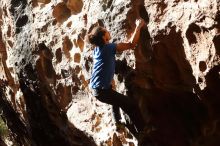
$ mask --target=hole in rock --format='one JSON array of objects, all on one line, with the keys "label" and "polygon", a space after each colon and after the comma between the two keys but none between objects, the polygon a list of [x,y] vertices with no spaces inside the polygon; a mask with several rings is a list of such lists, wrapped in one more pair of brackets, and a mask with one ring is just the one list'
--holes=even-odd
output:
[{"label": "hole in rock", "polygon": [[113,0],[109,0],[107,4],[107,7],[110,8],[113,2]]},{"label": "hole in rock", "polygon": [[189,44],[193,44],[197,43],[196,34],[197,33],[201,33],[201,30],[199,26],[193,23],[191,24],[190,25],[187,31],[186,32],[186,36],[188,40]]},{"label": "hole in rock", "polygon": [[57,20],[55,18],[52,23],[53,26],[57,24]]},{"label": "hole in rock", "polygon": [[198,80],[199,83],[202,83],[203,81],[203,79],[199,77]]},{"label": "hole in rock", "polygon": [[72,25],[72,21],[70,21],[69,23],[68,21],[67,27],[69,27],[69,29]]},{"label": "hole in rock", "polygon": [[104,27],[104,23],[102,19],[98,19],[98,25],[102,27]]},{"label": "hole in rock", "polygon": [[102,6],[103,11],[106,11],[107,10],[107,6],[108,5],[104,4]]},{"label": "hole in rock", "polygon": [[84,59],[86,60],[85,63],[85,68],[87,72],[89,72],[91,68],[93,61],[94,60],[90,57]]},{"label": "hole in rock", "polygon": [[83,1],[81,0],[68,0],[67,2],[67,6],[71,11],[73,14],[77,14],[81,12],[83,7]]},{"label": "hole in rock", "polygon": [[199,67],[200,71],[204,72],[207,68],[207,65],[205,61],[200,61],[199,63]]},{"label": "hole in rock", "polygon": [[22,15],[24,16],[19,17],[17,21],[16,22],[16,27],[21,27],[25,25],[26,25],[26,24],[28,21],[28,16],[26,15]]},{"label": "hole in rock", "polygon": [[78,47],[77,40],[75,38],[73,41],[75,46]]},{"label": "hole in rock", "polygon": [[74,70],[75,74],[79,74],[80,70],[81,72],[81,67],[78,65],[77,65]]},{"label": "hole in rock", "polygon": [[84,89],[87,85],[88,87],[88,85],[87,81],[86,81],[84,76],[82,75],[80,75],[80,79],[82,86],[83,84],[82,89]]},{"label": "hole in rock", "polygon": [[52,13],[55,18],[57,21],[57,22],[62,23],[68,19],[71,15],[71,13],[70,8],[69,10],[64,2],[62,2],[58,4],[54,7],[53,12],[54,13]]},{"label": "hole in rock", "polygon": [[84,14],[83,17],[84,24],[87,25],[88,21],[87,14]]},{"label": "hole in rock", "polygon": [[64,53],[67,58],[70,58],[70,52],[68,52],[72,49],[73,45],[71,41],[67,35],[64,39],[63,45],[63,49]]},{"label": "hole in rock", "polygon": [[82,29],[81,32],[81,34],[79,36],[84,39],[86,35],[87,31],[86,29]]},{"label": "hole in rock", "polygon": [[61,69],[61,74],[63,78],[66,78],[70,76],[70,74],[67,70],[63,69]]},{"label": "hole in rock", "polygon": [[72,80],[74,84],[73,83],[72,90],[73,94],[76,94],[78,92],[80,85],[81,87],[81,82],[76,73],[74,71],[72,74]]},{"label": "hole in rock", "polygon": [[220,54],[220,35],[216,36],[215,36],[213,40],[216,51],[219,56]]},{"label": "hole in rock", "polygon": [[56,54],[55,52],[57,63],[60,63],[62,60],[62,53],[61,48],[59,48],[56,50]]},{"label": "hole in rock", "polygon": [[11,37],[11,27],[12,26],[8,25],[7,36],[10,37]]},{"label": "hole in rock", "polygon": [[15,31],[16,35],[17,34],[21,32],[21,28],[19,28],[17,27]]},{"label": "hole in rock", "polygon": [[74,95],[80,90],[78,86],[73,86],[72,89],[72,94]]},{"label": "hole in rock", "polygon": [[7,17],[8,17],[7,8],[5,7],[2,8],[4,9],[0,9],[0,19],[2,19],[3,14]]},{"label": "hole in rock", "polygon": [[46,32],[48,28],[49,23],[48,23],[41,28],[41,32]]},{"label": "hole in rock", "polygon": [[84,46],[84,41],[83,40],[79,35],[77,41],[77,45],[80,49],[82,53]]},{"label": "hole in rock", "polygon": [[74,62],[79,63],[80,63],[81,57],[80,53],[76,53],[74,56]]},{"label": "hole in rock", "polygon": [[52,40],[49,44],[49,46],[54,46],[55,44],[54,40],[53,42]]},{"label": "hole in rock", "polygon": [[7,41],[10,47],[11,47],[12,49],[13,45],[12,41],[9,40]]}]

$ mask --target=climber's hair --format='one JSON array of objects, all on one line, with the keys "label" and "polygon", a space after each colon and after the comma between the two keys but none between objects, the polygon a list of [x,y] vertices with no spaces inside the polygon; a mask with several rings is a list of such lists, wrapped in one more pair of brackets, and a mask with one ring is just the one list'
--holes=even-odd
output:
[{"label": "climber's hair", "polygon": [[103,27],[99,26],[95,26],[87,36],[87,38],[89,42],[90,43],[96,46],[100,46],[99,47],[104,45],[104,42],[103,37],[105,34],[106,33]]}]

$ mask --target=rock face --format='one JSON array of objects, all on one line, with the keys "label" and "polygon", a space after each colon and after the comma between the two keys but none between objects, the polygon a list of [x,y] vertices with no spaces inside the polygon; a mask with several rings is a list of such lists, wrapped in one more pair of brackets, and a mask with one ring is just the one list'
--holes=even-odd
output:
[{"label": "rock face", "polygon": [[[2,114],[18,145],[49,146],[63,145],[68,146],[120,146],[124,145],[157,146],[218,146],[220,142],[220,120],[219,116],[220,96],[219,92],[220,82],[220,1],[214,0],[93,0],[0,0],[0,7],[0,92],[0,103]],[[130,50],[116,55],[116,74],[114,78],[114,88],[119,92],[133,97],[138,103],[146,123],[145,128],[137,139],[127,127],[116,128],[115,122],[112,116],[112,106],[97,101],[91,94],[88,86],[92,65],[92,46],[87,43],[86,36],[94,25],[105,26],[111,33],[114,42],[128,41],[135,27],[135,20],[140,17],[146,21],[146,27],[142,28],[139,44],[135,50]]]}]

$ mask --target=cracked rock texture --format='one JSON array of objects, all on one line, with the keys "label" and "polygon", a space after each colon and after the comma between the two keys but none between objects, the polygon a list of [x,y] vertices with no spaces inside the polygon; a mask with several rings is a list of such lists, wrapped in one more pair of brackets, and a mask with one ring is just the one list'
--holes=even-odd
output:
[{"label": "cracked rock texture", "polygon": [[[5,120],[17,145],[32,146],[132,146],[138,145],[143,146],[220,146],[220,119],[219,115],[220,109],[220,9],[220,0],[0,0],[0,105],[2,116]],[[92,65],[92,46],[87,43],[86,36],[94,25],[105,26],[111,33],[114,42],[127,41],[135,27],[135,20],[140,17],[146,21],[146,27],[142,28],[140,41],[136,49],[127,51],[116,55],[116,73],[113,87],[119,92],[130,96],[138,102],[146,124],[145,128],[137,138],[127,127],[116,128],[115,122],[112,116],[112,106],[97,101],[91,94],[88,86]],[[122,122],[128,122],[127,118],[122,111]]]}]

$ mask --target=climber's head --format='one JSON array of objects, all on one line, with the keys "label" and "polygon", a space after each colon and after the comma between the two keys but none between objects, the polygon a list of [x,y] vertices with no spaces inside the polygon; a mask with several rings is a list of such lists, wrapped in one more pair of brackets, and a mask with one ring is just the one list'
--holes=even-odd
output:
[{"label": "climber's head", "polygon": [[100,26],[97,26],[93,28],[90,34],[88,34],[88,39],[90,43],[96,46],[103,46],[105,44],[109,43],[109,41],[111,38],[110,33],[104,28]]}]

